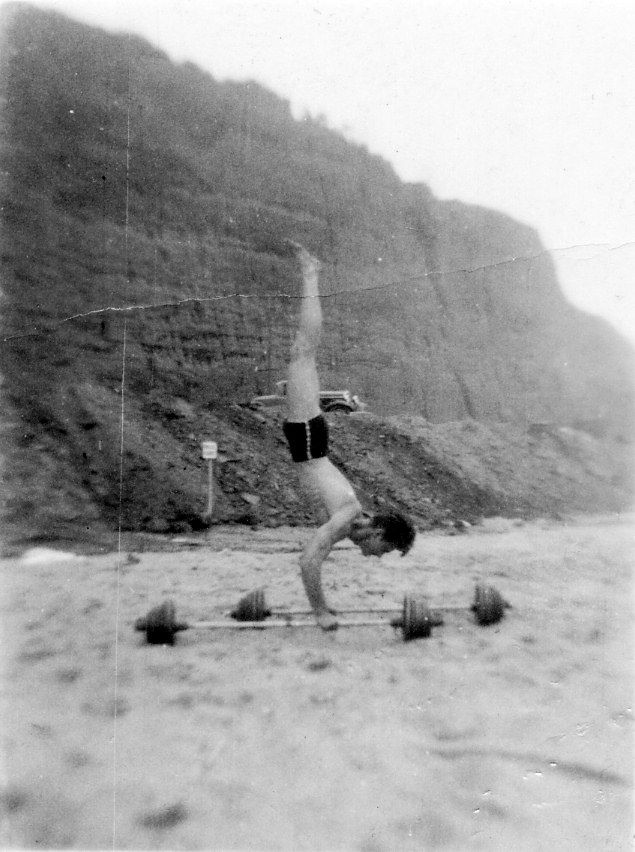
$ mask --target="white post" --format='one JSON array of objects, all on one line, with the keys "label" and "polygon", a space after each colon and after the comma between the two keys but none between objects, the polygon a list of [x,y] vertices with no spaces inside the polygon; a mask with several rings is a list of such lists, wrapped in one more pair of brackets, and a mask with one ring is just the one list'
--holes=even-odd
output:
[{"label": "white post", "polygon": [[217,456],[217,444],[212,441],[203,441],[201,447],[201,452],[202,458],[208,460],[208,495],[207,518],[211,519],[213,508],[213,461]]}]

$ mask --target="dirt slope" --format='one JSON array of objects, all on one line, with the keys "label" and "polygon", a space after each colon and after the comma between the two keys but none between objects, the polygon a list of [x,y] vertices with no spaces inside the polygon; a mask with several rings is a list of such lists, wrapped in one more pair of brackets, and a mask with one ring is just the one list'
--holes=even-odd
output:
[{"label": "dirt slope", "polygon": [[[46,434],[30,441],[38,463],[7,478],[5,497],[13,508],[12,523],[5,526],[6,542],[60,540],[95,541],[121,531],[143,530],[155,534],[191,533],[203,529],[207,498],[207,464],[200,459],[200,442],[208,437],[219,442],[219,459],[214,463],[213,522],[271,526],[313,523],[313,515],[297,489],[295,471],[282,435],[282,412],[274,409],[256,411],[234,404],[221,417],[209,412],[199,418],[187,404],[155,407],[155,420],[136,420],[129,413],[125,422],[125,451],[119,459],[115,444],[92,479],[91,488],[122,495],[102,516],[95,510],[96,500],[73,460],[60,455],[60,437]],[[484,517],[499,515],[524,518],[555,517],[587,512],[626,510],[632,503],[634,454],[631,443],[597,438],[585,432],[543,424],[527,431],[512,424],[485,424],[470,420],[436,425],[416,416],[381,418],[367,413],[348,416],[329,415],[332,457],[353,483],[366,509],[373,510],[390,504],[410,513],[420,529],[476,523]],[[81,458],[83,442],[106,447],[106,428],[77,429],[75,455]],[[120,426],[116,410],[109,428],[112,436]],[[42,494],[57,494],[56,502],[42,501]],[[161,459],[161,469],[152,468],[151,460]]]}]

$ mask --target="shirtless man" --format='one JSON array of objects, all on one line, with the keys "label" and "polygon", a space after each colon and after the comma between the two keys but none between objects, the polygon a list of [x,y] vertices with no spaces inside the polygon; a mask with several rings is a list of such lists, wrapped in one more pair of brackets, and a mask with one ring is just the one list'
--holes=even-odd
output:
[{"label": "shirtless man", "polygon": [[409,519],[395,512],[370,516],[364,513],[350,482],[328,459],[328,426],[319,406],[319,382],[316,364],[316,354],[321,335],[322,315],[318,287],[319,262],[297,243],[290,243],[300,264],[303,278],[303,296],[300,309],[299,328],[292,346],[287,386],[287,414],[284,430],[293,459],[296,463],[301,486],[318,510],[322,523],[300,557],[301,574],[306,593],[319,625],[324,631],[338,628],[334,610],[328,607],[322,588],[321,573],[322,565],[335,543],[347,537],[357,544],[364,556],[379,556],[398,548],[404,556],[414,542],[415,528]]}]

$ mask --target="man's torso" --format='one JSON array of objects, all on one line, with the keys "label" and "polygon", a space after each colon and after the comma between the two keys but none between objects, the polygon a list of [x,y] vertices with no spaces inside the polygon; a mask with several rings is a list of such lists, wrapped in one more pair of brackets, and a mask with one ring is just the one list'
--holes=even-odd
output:
[{"label": "man's torso", "polygon": [[361,515],[362,510],[352,486],[345,476],[326,457],[311,460],[297,464],[296,467],[301,487],[311,501],[321,521],[325,515],[330,518],[343,507],[356,504]]}]

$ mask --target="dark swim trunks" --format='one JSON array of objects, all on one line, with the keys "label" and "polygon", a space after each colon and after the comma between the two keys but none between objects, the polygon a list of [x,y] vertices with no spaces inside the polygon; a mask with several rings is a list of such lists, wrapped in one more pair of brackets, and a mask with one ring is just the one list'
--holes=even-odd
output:
[{"label": "dark swim trunks", "polygon": [[326,457],[328,453],[328,425],[323,415],[320,414],[306,422],[292,422],[284,421],[283,430],[288,442],[292,457],[294,462],[298,463],[320,458]]}]

